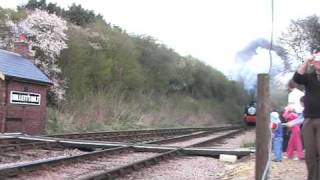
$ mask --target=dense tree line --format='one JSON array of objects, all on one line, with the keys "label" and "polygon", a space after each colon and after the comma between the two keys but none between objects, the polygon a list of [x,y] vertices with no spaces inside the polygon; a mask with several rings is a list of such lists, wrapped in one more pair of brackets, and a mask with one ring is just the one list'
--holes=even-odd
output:
[{"label": "dense tree line", "polygon": [[73,23],[80,26],[84,26],[90,23],[94,22],[98,19],[102,19],[102,16],[98,14],[97,16],[92,10],[88,10],[84,9],[81,5],[77,5],[74,3],[70,6],[68,10],[66,10],[60,7],[55,3],[47,3],[46,0],[29,0],[27,4],[20,6],[18,6],[18,10],[26,10],[24,9],[33,10],[38,9],[47,11],[49,13],[53,13],[59,16],[61,16],[72,23]]},{"label": "dense tree line", "polygon": [[[157,43],[154,38],[146,36],[131,36],[113,27],[107,25],[102,21],[91,24],[91,28],[84,29],[73,26],[69,29],[68,38],[68,49],[64,50],[59,61],[66,77],[68,77],[69,95],[81,97],[85,96],[87,92],[95,92],[106,91],[115,87],[127,91],[139,91],[143,93],[154,93],[167,95],[180,93],[191,96],[194,98],[215,98],[221,100],[229,96],[247,94],[237,83],[230,81],[220,72],[191,56],[183,57],[178,54],[173,50],[162,44]],[[242,98],[238,103],[243,102]]]}]

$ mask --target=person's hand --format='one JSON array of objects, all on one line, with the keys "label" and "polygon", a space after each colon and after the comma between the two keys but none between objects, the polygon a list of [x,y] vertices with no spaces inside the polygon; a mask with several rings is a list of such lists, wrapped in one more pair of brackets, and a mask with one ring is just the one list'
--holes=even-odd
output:
[{"label": "person's hand", "polygon": [[292,125],[288,123],[284,123],[281,125],[291,128],[292,126]]},{"label": "person's hand", "polygon": [[309,63],[307,64],[312,64],[317,61],[320,61],[320,52],[316,53],[315,53],[306,58],[305,57],[305,62]]},{"label": "person's hand", "polygon": [[320,52],[315,53],[313,54],[314,60],[319,61],[320,53]]},{"label": "person's hand", "polygon": [[270,124],[270,128],[272,129],[276,129],[277,128],[277,124],[272,122]]},{"label": "person's hand", "polygon": [[304,61],[306,64],[312,64],[312,63],[315,59],[315,55],[313,55],[315,54],[311,55],[305,58]]},{"label": "person's hand", "polygon": [[313,55],[311,55],[305,58],[302,64],[298,67],[297,72],[297,73],[302,74],[304,74],[307,70],[309,65],[312,65],[315,60],[315,54]]}]

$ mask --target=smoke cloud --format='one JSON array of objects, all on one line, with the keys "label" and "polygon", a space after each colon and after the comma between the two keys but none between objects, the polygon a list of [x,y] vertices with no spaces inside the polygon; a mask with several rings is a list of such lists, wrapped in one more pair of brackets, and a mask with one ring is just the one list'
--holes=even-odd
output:
[{"label": "smoke cloud", "polygon": [[[269,50],[271,46],[271,44],[268,40],[261,38],[260,38],[253,41],[246,47],[242,50],[237,53],[236,56],[236,62],[245,62],[249,60],[255,55],[257,55],[257,49],[260,48],[264,49]],[[277,45],[273,44],[271,50],[275,52],[283,61],[284,63],[287,62],[287,52],[281,47]]]},{"label": "smoke cloud", "polygon": [[[248,91],[252,91],[256,88],[257,80],[257,73],[270,73],[270,77],[272,78],[283,72],[288,68],[287,59],[288,59],[286,51],[281,47],[277,45],[272,45],[272,48],[271,44],[268,40],[261,38],[255,40],[248,44],[249,45],[237,53],[235,59],[236,65],[233,71],[232,75],[233,79],[243,82],[244,86]],[[272,60],[272,64],[270,64],[271,58],[270,60],[269,51],[270,47],[271,47]]]}]

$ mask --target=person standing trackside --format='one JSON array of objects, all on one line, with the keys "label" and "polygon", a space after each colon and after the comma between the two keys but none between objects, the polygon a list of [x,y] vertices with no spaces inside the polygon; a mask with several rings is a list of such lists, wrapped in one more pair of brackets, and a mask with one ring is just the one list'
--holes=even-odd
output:
[{"label": "person standing trackside", "polygon": [[303,95],[304,97],[304,92],[299,89],[298,89],[297,85],[298,86],[293,80],[290,80],[288,84],[288,88],[289,92],[288,97],[288,106],[291,106],[293,109],[298,115],[298,116],[302,116],[302,113],[304,108],[301,104],[300,100]]},{"label": "person standing trackside", "polygon": [[[292,79],[298,84],[304,85],[305,87],[304,109],[303,114],[305,119],[303,123],[302,134],[305,147],[305,159],[307,167],[308,173],[308,180],[320,180],[320,163],[319,159],[320,151],[320,60],[320,53],[316,53],[311,57],[307,58],[303,64],[299,66]],[[310,73],[307,73],[308,65],[312,65],[314,67],[314,71]]]},{"label": "person standing trackside", "polygon": [[[295,125],[291,127],[290,128],[291,132],[290,137],[287,148],[287,155],[289,159],[292,159],[294,155],[294,152],[296,152],[296,156],[301,160],[303,159],[303,153],[301,140],[300,129],[299,125]],[[285,111],[282,115],[286,120],[290,122],[291,121],[298,118],[298,115],[291,106],[287,106]]]}]

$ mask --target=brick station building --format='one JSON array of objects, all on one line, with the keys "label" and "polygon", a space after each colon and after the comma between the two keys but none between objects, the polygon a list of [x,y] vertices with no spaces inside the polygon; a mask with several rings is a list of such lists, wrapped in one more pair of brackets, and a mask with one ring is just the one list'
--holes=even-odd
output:
[{"label": "brick station building", "polygon": [[46,123],[46,117],[47,91],[52,83],[45,74],[40,71],[30,60],[18,54],[8,51],[0,50],[0,132],[20,132],[30,134],[40,134],[44,132]]}]

